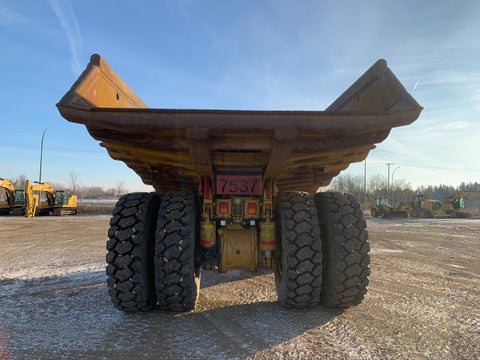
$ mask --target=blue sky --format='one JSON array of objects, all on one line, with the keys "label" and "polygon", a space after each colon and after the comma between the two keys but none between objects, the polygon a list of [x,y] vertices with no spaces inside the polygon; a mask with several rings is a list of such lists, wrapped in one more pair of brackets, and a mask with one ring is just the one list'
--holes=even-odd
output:
[{"label": "blue sky", "polygon": [[[122,180],[129,191],[148,190],[137,175],[120,162],[112,160],[81,125],[69,123],[60,116],[55,106],[86,66],[92,53],[99,53],[150,108],[188,108],[284,110],[323,110],[379,58],[383,58],[407,89],[425,109],[418,120],[410,126],[393,129],[388,139],[371,152],[367,160],[367,175],[387,175],[387,163],[391,163],[397,179],[403,179],[414,186],[446,184],[455,186],[463,182],[480,181],[480,62],[480,0],[411,1],[386,0],[370,1],[297,1],[275,0],[210,1],[174,0],[140,1],[0,0],[0,54],[1,148],[0,177],[13,179],[21,174],[38,181],[41,137],[45,129],[42,180],[68,184],[70,172],[76,172],[81,185],[113,187]],[[345,173],[363,175],[364,164],[351,164]]]}]

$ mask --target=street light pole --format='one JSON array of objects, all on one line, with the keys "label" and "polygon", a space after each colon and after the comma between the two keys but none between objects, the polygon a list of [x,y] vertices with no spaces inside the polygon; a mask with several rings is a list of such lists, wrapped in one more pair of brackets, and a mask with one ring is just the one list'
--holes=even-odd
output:
[{"label": "street light pole", "polygon": [[390,192],[390,166],[394,164],[392,163],[386,163],[387,167],[388,167],[387,182],[387,192],[386,196],[388,199],[388,196]]},{"label": "street light pole", "polygon": [[392,188],[391,192],[392,202],[392,206],[393,204],[393,190],[394,182],[393,182],[395,171],[399,169],[401,167],[398,167],[394,169],[392,173]]},{"label": "street light pole", "polygon": [[365,158],[364,163],[364,197],[366,196],[367,190],[366,182],[367,178],[367,163]]},{"label": "street light pole", "polygon": [[42,179],[42,167],[43,151],[44,137],[46,132],[49,128],[47,127],[44,131],[42,136],[41,145],[40,162],[39,179],[39,183],[41,183]]}]

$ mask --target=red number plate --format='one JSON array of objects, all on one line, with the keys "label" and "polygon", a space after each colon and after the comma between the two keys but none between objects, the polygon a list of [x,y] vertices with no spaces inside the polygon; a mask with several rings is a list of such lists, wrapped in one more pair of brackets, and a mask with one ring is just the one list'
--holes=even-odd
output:
[{"label": "red number plate", "polygon": [[235,195],[262,195],[262,175],[218,175],[217,177],[216,194]]}]

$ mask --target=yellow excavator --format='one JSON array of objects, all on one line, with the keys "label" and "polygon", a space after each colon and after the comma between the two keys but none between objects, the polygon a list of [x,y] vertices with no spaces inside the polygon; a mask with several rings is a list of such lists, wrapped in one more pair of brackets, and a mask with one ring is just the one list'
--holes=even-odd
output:
[{"label": "yellow excavator", "polygon": [[[467,211],[466,207],[467,199],[473,197],[480,198],[480,193],[460,191],[457,191],[453,193],[452,197],[444,201],[443,206],[447,214],[454,218],[468,218],[472,217],[472,212]],[[478,215],[480,218],[480,205],[479,203]]]},{"label": "yellow excavator", "polygon": [[66,215],[76,215],[77,211],[77,195],[71,195],[69,191],[63,190],[55,190],[49,183],[39,183],[32,185],[27,179],[26,191],[26,217],[32,217],[38,215],[53,215],[57,216]]},{"label": "yellow excavator", "polygon": [[0,188],[4,189],[4,194],[0,194],[0,215],[11,215],[9,214],[18,215],[24,215],[26,206],[25,195],[25,191],[22,189],[15,189],[15,188],[12,182],[6,179],[0,178]]},{"label": "yellow excavator", "polygon": [[364,198],[362,205],[362,209],[364,212],[368,204],[370,205],[370,210],[373,217],[381,216],[385,218],[397,217],[406,218],[408,217],[408,213],[405,209],[395,208],[390,205],[388,198],[375,198],[371,195],[367,194]]}]

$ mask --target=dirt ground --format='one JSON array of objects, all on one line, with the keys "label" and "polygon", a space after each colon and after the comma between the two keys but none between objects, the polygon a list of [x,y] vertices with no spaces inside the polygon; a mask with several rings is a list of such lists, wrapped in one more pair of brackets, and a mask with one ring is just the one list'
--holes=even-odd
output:
[{"label": "dirt ground", "polygon": [[109,216],[78,216],[58,218],[50,217],[29,219],[18,217],[0,217],[0,359],[310,359],[318,358],[339,359],[474,359],[480,357],[480,220],[461,219],[433,220],[400,219],[390,220],[367,218],[371,247],[371,272],[369,290],[363,304],[343,311],[319,307],[309,310],[288,310],[278,306],[273,273],[266,271],[254,274],[244,271],[231,271],[226,274],[203,272],[200,296],[195,311],[179,314],[159,312],[125,314],[114,309],[107,294],[105,270],[105,245]]}]

